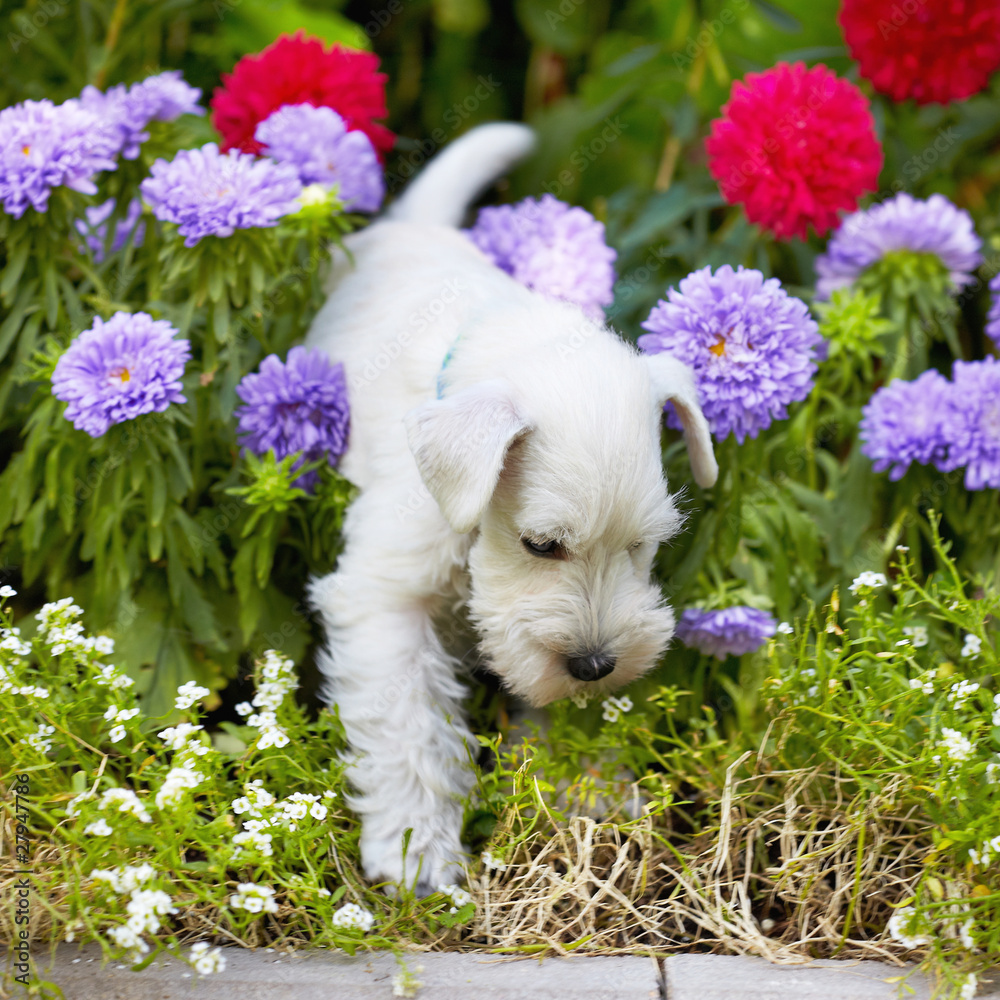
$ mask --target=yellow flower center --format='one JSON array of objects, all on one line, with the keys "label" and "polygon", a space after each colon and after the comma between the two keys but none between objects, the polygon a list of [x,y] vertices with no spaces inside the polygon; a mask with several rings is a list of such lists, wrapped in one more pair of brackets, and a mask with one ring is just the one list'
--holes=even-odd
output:
[{"label": "yellow flower center", "polygon": [[725,339],[721,336],[716,344],[709,348],[712,353],[718,357],[722,357],[725,353]]},{"label": "yellow flower center", "polygon": [[122,384],[130,381],[130,372],[125,366],[117,369],[112,370],[109,375],[109,379],[119,379]]},{"label": "yellow flower center", "polygon": [[30,154],[30,145],[25,144],[22,148],[22,153],[26,156]]}]

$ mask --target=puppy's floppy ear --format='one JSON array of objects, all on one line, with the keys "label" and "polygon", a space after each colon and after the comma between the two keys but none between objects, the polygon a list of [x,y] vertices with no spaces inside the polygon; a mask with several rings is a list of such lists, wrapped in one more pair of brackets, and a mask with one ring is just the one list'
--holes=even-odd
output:
[{"label": "puppy's floppy ear", "polygon": [[667,401],[672,403],[680,419],[695,481],[700,487],[707,488],[715,484],[718,474],[718,465],[715,458],[709,428],[699,404],[697,390],[691,369],[684,363],[667,353],[643,355],[649,372],[657,407],[661,409]]},{"label": "puppy's floppy ear", "polygon": [[501,380],[492,380],[464,389],[444,399],[430,401],[409,412],[404,418],[410,448],[424,482],[451,526],[459,533],[466,533],[476,526],[495,490],[508,448],[516,438],[530,430],[530,426],[513,401],[509,384]]}]

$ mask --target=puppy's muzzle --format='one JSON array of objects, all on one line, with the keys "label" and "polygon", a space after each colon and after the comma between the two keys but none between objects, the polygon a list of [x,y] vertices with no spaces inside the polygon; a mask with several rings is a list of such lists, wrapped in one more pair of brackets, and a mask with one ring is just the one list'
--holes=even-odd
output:
[{"label": "puppy's muzzle", "polygon": [[578,680],[588,682],[597,681],[607,676],[614,670],[616,663],[616,657],[598,653],[591,653],[580,657],[570,657],[567,662],[568,669],[572,676]]}]

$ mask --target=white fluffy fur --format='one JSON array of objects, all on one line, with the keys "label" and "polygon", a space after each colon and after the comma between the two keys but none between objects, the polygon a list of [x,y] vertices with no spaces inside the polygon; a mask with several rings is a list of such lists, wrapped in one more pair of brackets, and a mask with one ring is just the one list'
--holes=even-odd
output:
[{"label": "white fluffy fur", "polygon": [[[340,468],[361,490],[345,518],[345,547],[335,572],[311,585],[311,598],[327,629],[328,647],[320,662],[356,756],[350,774],[363,822],[362,859],[372,879],[418,879],[422,892],[456,876],[450,869],[460,856],[461,799],[472,785],[469,747],[476,747],[462,715],[463,684],[432,623],[465,602],[487,660],[509,690],[536,706],[585,690],[596,695],[626,684],[653,666],[673,635],[674,616],[649,578],[656,547],[676,532],[681,521],[662,475],[659,434],[662,404],[672,398],[684,421],[695,477],[708,486],[718,471],[689,370],[671,357],[646,358],[574,307],[546,301],[493,266],[460,232],[429,220],[456,221],[465,204],[447,203],[436,160],[393,215],[348,239],[350,257],[339,260],[327,300],[306,340],[346,366],[352,414],[350,445]],[[442,159],[472,171],[457,196],[481,188],[529,147],[520,126],[488,126],[459,141]],[[577,680],[567,671],[567,658],[597,652],[616,657],[614,672],[596,683]],[[564,558],[539,558],[524,548],[523,539],[560,541]],[[407,827],[413,830],[405,873],[400,844]],[[436,384],[449,348],[442,400],[436,398]],[[430,203],[414,200],[422,185]]]}]

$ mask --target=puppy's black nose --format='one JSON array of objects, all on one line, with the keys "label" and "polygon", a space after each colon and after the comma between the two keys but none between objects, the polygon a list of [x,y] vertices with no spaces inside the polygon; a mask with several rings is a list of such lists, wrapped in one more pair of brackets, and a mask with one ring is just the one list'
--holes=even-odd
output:
[{"label": "puppy's black nose", "polygon": [[568,662],[568,669],[572,676],[579,680],[589,682],[598,680],[607,676],[613,671],[616,664],[616,657],[598,653],[591,653],[580,657],[569,657]]}]

